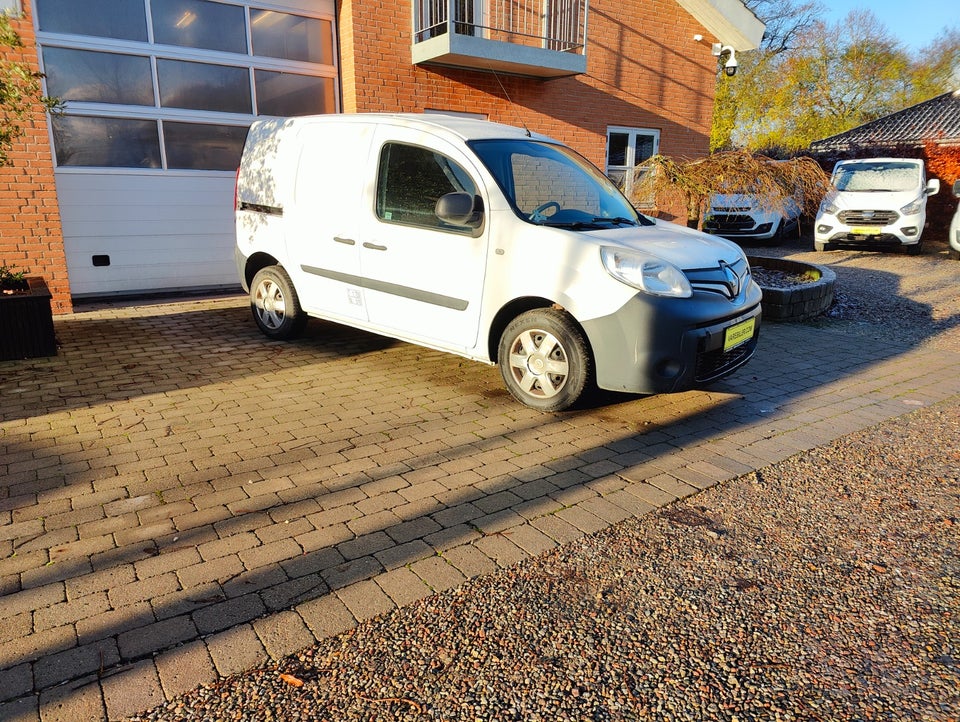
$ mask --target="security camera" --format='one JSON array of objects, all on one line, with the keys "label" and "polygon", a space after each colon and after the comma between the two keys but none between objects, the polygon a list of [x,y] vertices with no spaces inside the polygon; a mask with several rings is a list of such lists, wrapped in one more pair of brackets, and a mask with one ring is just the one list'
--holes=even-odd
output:
[{"label": "security camera", "polygon": [[735,50],[732,46],[715,43],[713,46],[713,55],[718,56],[726,75],[732,77],[737,73],[738,62],[735,55]]},{"label": "security camera", "polygon": [[738,66],[738,62],[736,58],[734,49],[731,47],[729,50],[729,54],[724,63],[724,71],[727,76],[731,77],[736,74]]}]

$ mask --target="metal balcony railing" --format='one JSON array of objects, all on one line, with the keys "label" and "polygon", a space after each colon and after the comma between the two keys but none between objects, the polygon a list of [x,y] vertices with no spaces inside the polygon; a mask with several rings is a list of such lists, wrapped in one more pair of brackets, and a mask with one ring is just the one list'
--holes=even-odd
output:
[{"label": "metal balcony railing", "polygon": [[583,54],[586,43],[587,19],[587,0],[414,0],[415,28],[415,44],[446,34],[464,36],[565,53]]}]

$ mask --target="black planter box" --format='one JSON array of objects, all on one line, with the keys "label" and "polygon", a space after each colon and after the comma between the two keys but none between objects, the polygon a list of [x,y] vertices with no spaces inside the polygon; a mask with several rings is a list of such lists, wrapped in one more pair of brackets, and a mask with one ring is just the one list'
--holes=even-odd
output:
[{"label": "black planter box", "polygon": [[51,305],[51,294],[44,280],[40,277],[27,277],[29,290],[12,294],[0,293],[0,361],[58,355],[53,323]]}]

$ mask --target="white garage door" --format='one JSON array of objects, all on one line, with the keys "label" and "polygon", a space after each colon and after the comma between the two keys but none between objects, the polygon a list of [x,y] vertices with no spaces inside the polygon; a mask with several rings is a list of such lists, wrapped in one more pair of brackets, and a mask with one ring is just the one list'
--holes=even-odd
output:
[{"label": "white garage door", "polygon": [[288,116],[338,112],[338,96],[334,0],[235,0],[228,3],[212,0],[35,0],[35,23],[47,94],[65,100],[65,112],[51,119],[57,189],[71,289],[75,297],[239,285],[233,261],[233,185],[246,130],[256,116]]}]

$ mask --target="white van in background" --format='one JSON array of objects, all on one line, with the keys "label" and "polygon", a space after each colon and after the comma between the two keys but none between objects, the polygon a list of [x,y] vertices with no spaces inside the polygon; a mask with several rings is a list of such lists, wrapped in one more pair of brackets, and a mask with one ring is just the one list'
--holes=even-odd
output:
[{"label": "white van in background", "polygon": [[949,253],[950,257],[955,260],[960,260],[960,180],[955,180],[952,190],[954,197],[958,199],[958,205],[953,215],[949,231],[948,243],[950,248]]},{"label": "white van in background", "polygon": [[638,214],[611,181],[575,152],[555,140],[520,129],[468,118],[439,115],[346,114],[257,121],[251,126],[238,172],[236,195],[237,268],[257,325],[268,338],[291,339],[302,331],[310,315],[497,365],[510,392],[519,401],[542,411],[557,411],[573,405],[588,386],[637,393],[671,392],[719,379],[745,364],[753,354],[759,334],[762,297],[743,252],[734,243]]},{"label": "white van in background", "polygon": [[841,161],[836,164],[831,177],[831,187],[821,203],[814,226],[815,234],[814,244],[817,251],[827,250],[831,245],[861,245],[866,247],[903,246],[909,253],[918,254],[921,250],[921,237],[926,219],[926,196],[938,193],[940,186],[938,178],[927,181],[923,160],[900,158],[870,158]]}]

